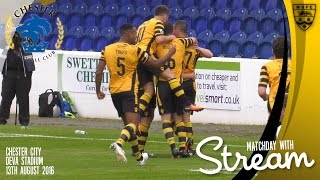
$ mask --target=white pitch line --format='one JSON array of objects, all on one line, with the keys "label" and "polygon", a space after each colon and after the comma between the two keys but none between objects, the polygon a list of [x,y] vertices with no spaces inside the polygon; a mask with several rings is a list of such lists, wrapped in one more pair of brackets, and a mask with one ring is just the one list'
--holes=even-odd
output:
[{"label": "white pitch line", "polygon": [[[41,135],[23,134],[18,134],[4,133],[0,133],[0,137],[12,138],[19,137],[30,137],[43,138],[60,139],[78,140],[82,140],[101,141],[116,141],[116,139],[112,139],[98,138],[92,138],[74,137],[56,136]],[[150,143],[167,144],[167,142],[163,141],[149,141],[149,140],[146,142]],[[237,145],[233,145],[227,144],[229,145],[222,145],[224,146],[237,147],[242,148],[246,148],[246,146]],[[215,146],[218,144],[207,144],[210,146]],[[195,145],[198,143],[194,143]]]},{"label": "white pitch line", "polygon": [[[225,169],[222,169],[218,174],[220,173],[225,174],[237,174],[237,172],[230,172]],[[190,169],[187,171],[194,172],[200,172],[200,169]],[[210,171],[216,170],[214,169],[204,169]],[[237,168],[239,169],[235,169],[237,170],[241,170],[241,168]]]}]

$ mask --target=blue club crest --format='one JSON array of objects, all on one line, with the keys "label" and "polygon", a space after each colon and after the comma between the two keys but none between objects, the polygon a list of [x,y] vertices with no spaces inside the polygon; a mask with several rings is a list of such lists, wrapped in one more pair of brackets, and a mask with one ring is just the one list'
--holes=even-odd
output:
[{"label": "blue club crest", "polygon": [[42,41],[46,35],[48,35],[51,31],[51,25],[48,21],[47,19],[41,18],[33,13],[32,18],[31,18],[27,20],[20,26],[16,28],[16,31],[20,34],[21,38],[28,38],[33,42],[28,41],[22,42],[22,46],[23,46],[25,52],[44,52],[47,47],[49,43],[44,41]]}]

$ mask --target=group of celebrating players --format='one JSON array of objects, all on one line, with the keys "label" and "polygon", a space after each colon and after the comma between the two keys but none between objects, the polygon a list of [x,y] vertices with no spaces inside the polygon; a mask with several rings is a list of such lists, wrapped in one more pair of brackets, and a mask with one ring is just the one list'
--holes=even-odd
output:
[{"label": "group of celebrating players", "polygon": [[[184,158],[192,156],[195,152],[192,148],[193,140],[192,141],[193,132],[190,117],[193,111],[200,111],[204,108],[194,105],[195,101],[196,88],[195,83],[195,67],[198,57],[205,57],[209,58],[213,56],[211,51],[204,48],[198,47],[197,39],[193,37],[188,37],[188,27],[185,21],[179,20],[172,25],[168,23],[169,13],[169,8],[164,5],[160,5],[155,8],[154,17],[140,25],[137,31],[132,24],[123,24],[120,28],[120,40],[113,44],[107,46],[102,50],[100,59],[96,74],[96,91],[98,99],[102,99],[106,96],[101,90],[102,73],[106,65],[110,75],[110,82],[109,87],[113,103],[125,126],[122,130],[119,138],[116,142],[112,143],[110,148],[115,152],[119,161],[124,162],[128,161],[122,148],[123,144],[128,141],[131,145],[132,151],[139,165],[144,165],[149,155],[143,151],[148,137],[148,132],[154,116],[154,110],[157,103],[162,122],[163,133],[170,147],[173,158]],[[174,134],[178,135],[179,143],[179,149],[177,149],[174,138]]]}]

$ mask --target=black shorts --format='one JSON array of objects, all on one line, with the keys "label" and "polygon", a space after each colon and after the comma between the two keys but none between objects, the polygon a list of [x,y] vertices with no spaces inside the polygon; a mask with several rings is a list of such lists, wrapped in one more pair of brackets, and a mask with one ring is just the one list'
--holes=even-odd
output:
[{"label": "black shorts", "polygon": [[[154,110],[156,107],[156,96],[154,95],[151,99],[145,112],[139,114],[143,117],[149,117],[153,116]],[[139,98],[143,95],[144,91],[143,90],[139,90],[138,95]]]},{"label": "black shorts", "polygon": [[111,96],[114,106],[118,112],[118,116],[120,117],[124,115],[125,115],[126,112],[131,112],[138,113],[138,97],[135,93],[127,91],[128,92],[124,92],[113,94],[111,94]]},{"label": "black shorts", "polygon": [[165,65],[160,68],[150,68],[143,64],[141,64],[140,66],[139,64],[138,70],[139,86],[139,88],[143,87],[146,83],[151,82],[153,82],[153,75],[158,76],[168,68],[168,67],[169,66]]},{"label": "black shorts", "polygon": [[157,101],[160,115],[167,114],[176,113],[179,115],[183,115],[183,108],[184,108],[182,104],[178,102],[176,97],[172,91],[168,82],[166,81],[160,81],[158,82],[157,97]]},{"label": "black shorts", "polygon": [[191,80],[186,80],[188,81],[183,81],[182,86],[184,90],[186,98],[187,98],[188,104],[191,103],[191,104],[195,104],[196,92],[195,81]]}]

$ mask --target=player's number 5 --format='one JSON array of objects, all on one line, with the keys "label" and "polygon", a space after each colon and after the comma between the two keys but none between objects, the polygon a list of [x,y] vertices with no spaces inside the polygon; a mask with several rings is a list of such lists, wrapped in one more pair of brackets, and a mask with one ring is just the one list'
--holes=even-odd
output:
[{"label": "player's number 5", "polygon": [[117,73],[119,76],[123,76],[125,73],[125,67],[123,63],[122,65],[122,61],[123,61],[126,59],[122,57],[118,57],[117,60],[117,66],[119,69],[117,72]]}]

